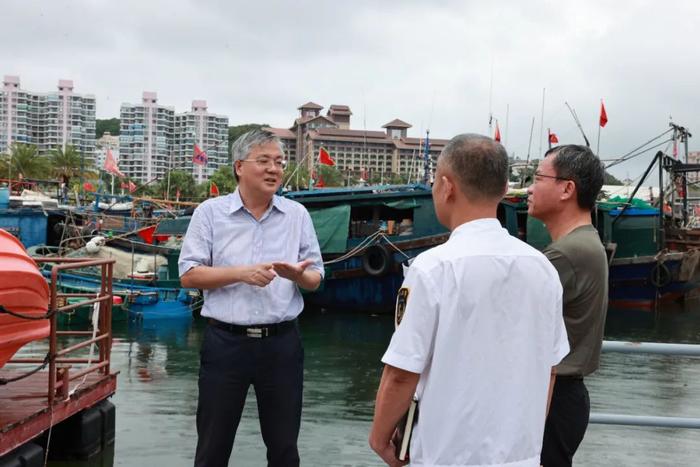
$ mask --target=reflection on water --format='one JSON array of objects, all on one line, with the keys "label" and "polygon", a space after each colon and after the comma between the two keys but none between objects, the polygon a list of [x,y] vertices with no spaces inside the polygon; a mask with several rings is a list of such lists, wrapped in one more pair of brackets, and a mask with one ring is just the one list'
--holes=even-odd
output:
[{"label": "reflection on water", "polygon": [[[117,431],[114,451],[105,453],[88,462],[51,463],[52,466],[191,466],[196,441],[195,418],[197,391],[198,355],[204,324],[201,320],[177,322],[146,323],[142,326],[117,325],[114,330],[113,368],[119,370],[118,389],[113,401],[117,407]],[[373,408],[373,402],[381,370],[379,360],[391,335],[393,324],[391,316],[309,313],[302,316],[301,325],[306,353],[304,401],[300,446],[303,466],[347,466],[380,465],[366,444]],[[700,360],[683,358],[605,354],[598,374],[587,380],[595,412],[700,417]],[[590,427],[577,457],[577,465],[644,466],[697,465],[700,447],[696,442],[697,432],[686,430],[604,427],[595,425]],[[691,305],[687,311],[669,309],[656,318],[653,313],[610,311],[606,333],[607,339],[695,343],[700,343],[700,305]],[[265,454],[258,424],[254,393],[250,391],[234,447],[231,465],[265,466]]]}]

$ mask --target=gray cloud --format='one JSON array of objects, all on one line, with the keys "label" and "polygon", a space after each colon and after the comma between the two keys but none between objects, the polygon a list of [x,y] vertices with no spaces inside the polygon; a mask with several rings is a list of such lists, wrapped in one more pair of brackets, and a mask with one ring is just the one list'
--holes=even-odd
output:
[{"label": "gray cloud", "polygon": [[[3,2],[4,21],[0,34],[0,74],[19,74],[26,89],[51,91],[59,78],[74,79],[76,92],[96,94],[99,118],[117,116],[121,102],[138,102],[143,90],[158,91],[160,102],[185,111],[193,99],[208,99],[210,111],[228,115],[232,123],[265,122],[278,126],[291,125],[298,105],[311,99],[325,106],[335,103],[349,104],[353,110],[353,127],[375,129],[397,116],[413,124],[413,136],[429,127],[434,137],[447,137],[463,131],[488,132],[489,101],[511,153],[526,157],[531,119],[536,117],[532,157],[537,157],[544,140],[539,134],[542,88],[547,88],[543,126],[558,134],[562,142],[581,142],[580,134],[563,102],[568,101],[576,110],[593,147],[597,141],[599,101],[604,98],[610,121],[602,131],[601,152],[604,158],[619,155],[666,129],[670,119],[700,130],[698,111],[700,96],[695,90],[698,72],[696,26],[700,5],[696,2],[608,1],[575,2],[533,1],[475,2],[453,1],[352,2],[314,1],[235,2],[221,1],[26,1]],[[612,172],[621,177],[639,175],[652,154],[619,166]],[[489,100],[493,67],[493,92]],[[509,110],[506,135],[506,106]]]}]

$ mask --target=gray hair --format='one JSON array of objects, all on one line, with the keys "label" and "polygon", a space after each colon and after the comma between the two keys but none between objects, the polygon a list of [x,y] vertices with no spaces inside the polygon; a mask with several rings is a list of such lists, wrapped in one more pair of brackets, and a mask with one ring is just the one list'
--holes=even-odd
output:
[{"label": "gray hair", "polygon": [[509,163],[507,153],[501,144],[486,136],[475,134],[460,134],[451,139],[440,154],[439,158],[451,171],[456,177],[462,192],[470,200],[499,199],[504,195],[509,173]]},{"label": "gray hair", "polygon": [[260,128],[249,131],[238,137],[231,147],[231,154],[232,162],[239,160],[245,160],[249,155],[253,147],[272,142],[278,145],[282,153],[285,154],[285,150],[284,145],[280,139],[268,129]]}]

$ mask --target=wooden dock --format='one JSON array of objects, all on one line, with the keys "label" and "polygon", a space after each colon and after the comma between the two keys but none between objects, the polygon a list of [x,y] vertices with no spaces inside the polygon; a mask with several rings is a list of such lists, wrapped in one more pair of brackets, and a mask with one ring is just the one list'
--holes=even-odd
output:
[{"label": "wooden dock", "polygon": [[[104,374],[97,372],[87,374],[84,383],[80,384],[77,390],[66,399],[56,398],[50,411],[47,394],[48,380],[48,372],[42,371],[24,379],[0,387],[0,457],[31,440],[58,423],[114,394],[116,390],[117,373]],[[0,374],[0,378],[10,378],[19,373],[2,370]],[[79,384],[82,378],[76,382]]]}]

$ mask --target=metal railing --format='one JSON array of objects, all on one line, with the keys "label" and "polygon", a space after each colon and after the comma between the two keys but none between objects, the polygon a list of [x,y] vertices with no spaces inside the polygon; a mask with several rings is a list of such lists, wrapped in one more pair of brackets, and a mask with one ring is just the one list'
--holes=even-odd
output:
[{"label": "metal railing", "polygon": [[[111,325],[112,303],[112,279],[114,259],[85,260],[84,258],[52,258],[32,258],[38,263],[54,263],[51,273],[49,312],[50,326],[48,360],[48,402],[51,407],[56,397],[66,399],[70,393],[70,382],[94,372],[98,372],[109,376],[112,338]],[[101,283],[100,290],[93,293],[59,293],[58,288],[58,273],[62,271],[100,265],[101,269]],[[87,331],[58,331],[58,314],[69,312],[77,308],[99,303],[99,315],[97,332]],[[66,357],[66,355],[96,343],[100,352],[96,359],[75,358]],[[70,336],[88,338],[70,346],[58,349],[58,336],[63,337]],[[7,363],[16,364],[42,364],[45,360],[34,358],[14,358]],[[70,364],[87,364],[88,366],[76,372],[69,372]],[[67,304],[68,298],[83,298],[77,303]]]},{"label": "metal railing", "polygon": [[[700,429],[700,418],[668,417],[641,415],[634,415],[591,413],[589,422],[595,424],[636,426],[643,427],[679,428]],[[644,354],[695,357],[700,357],[700,345],[684,344],[657,343],[612,341],[604,341],[602,351],[606,353]]]}]

